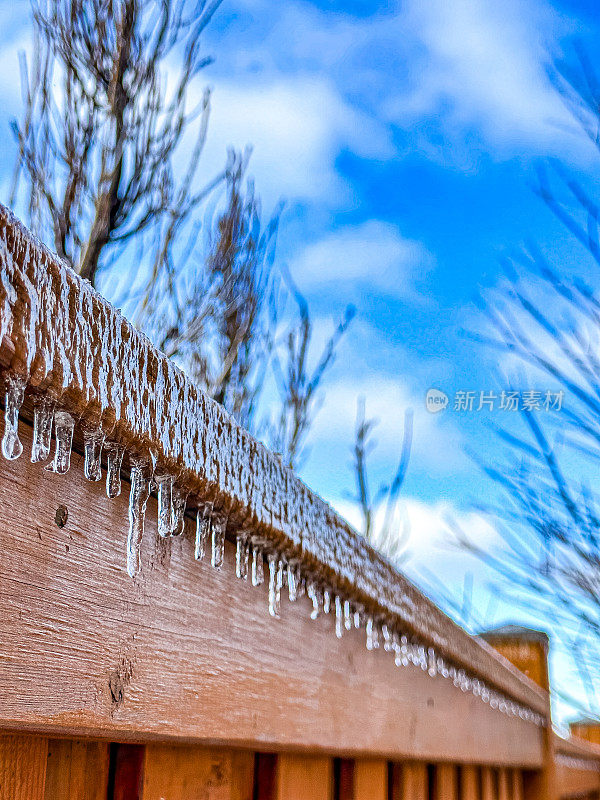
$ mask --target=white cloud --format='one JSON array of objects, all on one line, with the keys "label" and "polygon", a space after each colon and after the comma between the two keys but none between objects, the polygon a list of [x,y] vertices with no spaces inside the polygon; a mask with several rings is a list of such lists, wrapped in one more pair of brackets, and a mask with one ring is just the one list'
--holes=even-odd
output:
[{"label": "white cloud", "polygon": [[371,220],[357,226],[349,226],[333,231],[321,239],[306,246],[291,263],[291,270],[295,279],[304,290],[312,290],[316,287],[335,284],[338,291],[344,293],[344,287],[350,287],[354,292],[369,287],[394,296],[405,296],[411,292],[415,278],[432,264],[432,256],[420,242],[402,237],[396,226],[377,220]]},{"label": "white cloud", "polygon": [[327,206],[344,207],[351,197],[350,187],[337,172],[335,162],[341,151],[348,148],[362,157],[372,159],[388,159],[394,152],[386,129],[367,114],[347,102],[329,81],[321,77],[306,75],[283,76],[279,75],[263,81],[241,82],[219,81],[215,86],[212,102],[212,112],[206,156],[215,165],[222,165],[226,147],[231,144],[240,149],[250,144],[253,148],[250,172],[255,176],[260,193],[269,208],[282,196],[289,200],[323,201]]},{"label": "white cloud", "polygon": [[[378,446],[371,456],[374,472],[379,472],[387,465],[388,474],[399,457],[403,438],[405,411],[410,408],[414,411],[413,444],[411,455],[411,468],[425,465],[431,473],[440,474],[455,473],[466,465],[466,457],[463,452],[461,435],[448,418],[444,420],[426,411],[424,398],[425,394],[408,385],[403,379],[377,374],[356,375],[356,370],[361,368],[357,362],[354,375],[350,371],[338,380],[328,382],[322,405],[312,427],[309,442],[342,464],[348,461],[349,448],[355,428],[358,397],[364,397],[366,404],[366,417],[377,421],[373,436]],[[343,449],[343,454],[334,453],[337,448]],[[367,350],[370,345],[365,342]]]},{"label": "white cloud", "polygon": [[410,0],[402,20],[413,46],[408,90],[391,97],[387,109],[391,119],[410,125],[420,118],[440,120],[448,133],[463,133],[476,128],[488,142],[501,147],[527,146],[539,152],[565,150],[565,140],[558,127],[574,125],[547,76],[546,66],[561,34],[556,14],[548,7],[534,2],[511,0],[493,4],[486,0],[433,0],[427,3]]}]

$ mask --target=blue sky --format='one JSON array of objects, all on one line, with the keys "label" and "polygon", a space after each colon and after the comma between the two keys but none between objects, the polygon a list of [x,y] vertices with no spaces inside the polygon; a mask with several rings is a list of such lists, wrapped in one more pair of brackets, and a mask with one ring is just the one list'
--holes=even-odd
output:
[{"label": "blue sky", "polygon": [[[533,240],[567,269],[577,269],[581,256],[530,187],[538,160],[556,156],[583,176],[592,175],[598,163],[548,80],[547,66],[553,57],[570,53],[574,37],[596,43],[599,19],[594,2],[518,0],[407,0],[401,3],[226,0],[204,39],[216,62],[201,74],[197,92],[207,83],[213,87],[212,120],[203,166],[207,177],[223,163],[226,145],[254,146],[250,169],[267,214],[282,196],[287,202],[277,252],[310,302],[315,325],[315,354],[350,302],[359,312],[341,347],[311,436],[309,453],[301,471],[307,482],[353,521],[351,454],[357,396],[365,396],[368,415],[378,418],[377,447],[371,458],[373,485],[390,477],[399,454],[404,408],[415,411],[414,447],[401,512],[411,531],[407,572],[421,581],[423,563],[452,593],[461,589],[465,572],[473,572],[479,606],[487,607],[489,577],[481,566],[452,549],[445,517],[451,512],[482,541],[494,542],[494,533],[471,513],[471,503],[493,492],[465,451],[472,450],[493,458],[485,414],[427,413],[424,400],[427,389],[435,386],[453,396],[458,389],[493,390],[494,359],[460,332],[478,324],[473,296],[500,281],[499,257],[509,249]],[[18,49],[29,48],[28,3],[18,0],[2,8],[0,128],[5,131],[0,156],[0,191],[6,201],[15,148],[7,124],[19,111]],[[554,667],[561,681],[571,681],[569,664],[558,651]],[[504,621],[510,612],[500,604],[488,618],[490,625]]]}]

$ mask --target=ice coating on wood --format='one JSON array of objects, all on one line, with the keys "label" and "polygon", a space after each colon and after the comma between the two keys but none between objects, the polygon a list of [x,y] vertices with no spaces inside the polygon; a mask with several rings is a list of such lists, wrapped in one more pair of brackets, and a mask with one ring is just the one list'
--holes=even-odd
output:
[{"label": "ice coating on wood", "polygon": [[107,496],[112,499],[120,495],[121,491],[121,469],[124,452],[124,448],[120,445],[113,443],[106,444],[107,460],[106,487]]},{"label": "ice coating on wood", "polygon": [[59,474],[66,474],[70,467],[71,452],[74,428],[74,419],[68,412],[62,411],[56,411],[54,417],[55,453],[53,461],[44,468],[47,470]]},{"label": "ice coating on wood", "polygon": [[150,492],[149,480],[146,474],[146,465],[142,462],[136,461],[131,464],[129,508],[129,529],[127,541],[127,571],[131,577],[135,577],[141,569],[141,544],[143,539],[146,508],[147,502]]},{"label": "ice coating on wood", "polygon": [[19,438],[18,427],[19,412],[23,403],[26,382],[21,378],[10,374],[6,379],[4,421],[4,431],[2,441],[2,452],[4,457],[8,460],[16,460],[22,454],[23,446]]},{"label": "ice coating on wood", "polygon": [[43,392],[66,411],[102,429],[126,446],[128,452],[147,458],[152,447],[162,470],[175,476],[197,502],[215,502],[215,510],[226,508],[233,518],[241,520],[272,546],[297,555],[319,579],[351,596],[352,600],[422,637],[430,645],[487,676],[489,680],[543,711],[544,695],[498,658],[490,647],[463,632],[288,469],[199,390],[135,328],[56,257],[43,247],[5,208],[0,206],[0,343],[3,367],[27,381],[34,393]]},{"label": "ice coating on wood", "polygon": [[48,398],[41,396],[34,399],[34,411],[33,434],[31,457],[31,462],[36,463],[45,461],[49,458],[51,447],[51,443],[52,427],[54,415],[54,405]]},{"label": "ice coating on wood", "polygon": [[101,466],[101,459],[104,440],[104,435],[100,429],[93,431],[84,431],[84,475],[87,480],[95,482],[100,481],[102,477]]}]

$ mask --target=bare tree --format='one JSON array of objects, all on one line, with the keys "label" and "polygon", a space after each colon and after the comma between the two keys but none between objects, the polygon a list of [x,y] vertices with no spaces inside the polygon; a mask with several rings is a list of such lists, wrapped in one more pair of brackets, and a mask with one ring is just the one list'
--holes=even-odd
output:
[{"label": "bare tree", "polygon": [[[366,404],[364,398],[359,398],[357,408],[353,468],[356,484],[356,494],[353,498],[358,505],[362,516],[362,532],[364,537],[395,563],[399,563],[406,558],[410,531],[408,520],[404,518],[401,529],[396,514],[399,504],[400,492],[408,468],[412,446],[413,412],[409,409],[405,410],[401,452],[399,462],[391,482],[380,484],[373,494],[370,489],[368,458],[375,446],[373,434],[376,420],[366,418]],[[383,512],[382,522],[377,524],[376,515],[380,508]]]},{"label": "bare tree", "polygon": [[[306,372],[312,325],[306,302],[294,285],[291,291],[299,313],[288,325],[285,345],[279,339],[280,320],[286,301],[279,274],[272,268],[280,209],[263,226],[259,200],[246,176],[249,154],[230,151],[223,170],[207,180],[199,180],[199,166],[208,126],[210,98],[207,90],[193,104],[194,78],[210,60],[201,50],[201,36],[220,4],[219,0],[33,0],[34,42],[32,65],[21,59],[25,111],[20,124],[12,124],[20,148],[11,200],[26,199],[30,224],[42,238],[51,239],[58,254],[95,286],[114,287],[114,300],[126,308],[163,351],[180,362],[194,380],[252,431],[265,434],[290,464],[296,463],[316,411],[315,390],[334,358],[335,347],[350,320],[349,315],[326,346],[314,375]],[[267,370],[272,369],[282,401],[276,421],[266,426],[258,407]],[[206,210],[203,226],[199,217],[209,195],[224,182],[227,197],[213,218]]]},{"label": "bare tree", "polygon": [[[540,167],[537,192],[574,238],[573,244],[588,260],[577,276],[563,270],[534,248],[517,252],[506,263],[506,278],[501,289],[487,296],[484,308],[489,333],[478,333],[478,340],[511,358],[521,376],[519,386],[502,384],[504,391],[519,388],[529,392],[527,405],[521,407],[520,427],[497,428],[498,444],[493,462],[483,467],[500,489],[499,499],[480,508],[491,516],[505,544],[501,552],[487,552],[464,531],[458,531],[463,544],[490,564],[501,578],[498,590],[543,622],[552,619],[553,632],[561,636],[567,649],[573,653],[591,708],[600,708],[600,490],[597,479],[600,450],[600,284],[597,271],[600,264],[600,204],[586,185],[560,163],[552,161]],[[560,64],[553,76],[558,90],[596,148],[600,149],[600,85],[585,55],[580,52],[578,70]],[[545,385],[541,392],[536,390],[542,378]]]},{"label": "bare tree", "polygon": [[[220,3],[203,0],[191,4],[176,0],[34,0],[33,9],[35,37],[31,70],[23,56],[22,73],[25,110],[22,122],[13,126],[18,140],[19,160],[12,200],[24,173],[30,223],[44,238],[50,229],[57,253],[95,286],[99,271],[116,262],[128,244],[144,235],[148,257],[144,266],[158,272],[168,265],[178,230],[222,175],[218,175],[200,188],[197,184],[197,166],[206,135],[210,95],[205,91],[195,108],[187,109],[192,81],[209,60],[200,50],[201,35]],[[174,162],[180,151],[184,136],[195,138],[186,164],[177,171]],[[167,65],[181,61],[170,81],[166,81]]]}]

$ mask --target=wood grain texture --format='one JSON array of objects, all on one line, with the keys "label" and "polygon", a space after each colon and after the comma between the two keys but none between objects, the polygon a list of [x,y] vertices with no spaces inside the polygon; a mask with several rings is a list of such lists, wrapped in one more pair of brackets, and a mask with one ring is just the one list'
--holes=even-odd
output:
[{"label": "wood grain texture", "polygon": [[388,765],[387,761],[358,759],[355,763],[354,794],[354,800],[388,800]]},{"label": "wood grain texture", "polygon": [[427,765],[423,763],[415,763],[402,764],[402,800],[429,800],[429,786]]},{"label": "wood grain texture", "polygon": [[484,767],[481,770],[481,800],[497,800],[496,791],[494,770],[490,768]]},{"label": "wood grain texture", "polygon": [[48,754],[45,789],[45,800],[106,800],[109,765],[109,746],[105,743],[68,740],[50,739],[48,743]]},{"label": "wood grain texture", "polygon": [[479,776],[478,767],[471,765],[465,765],[461,767],[461,789],[460,800],[480,800],[479,794]]},{"label": "wood grain texture", "polygon": [[521,770],[511,770],[511,782],[512,800],[523,800],[524,793],[523,786],[523,775]]},{"label": "wood grain texture", "polygon": [[0,735],[0,800],[44,800],[44,793],[48,748],[48,741],[44,737]]},{"label": "wood grain texture", "polygon": [[297,756],[283,754],[279,756],[276,800],[332,800],[333,778],[333,768],[332,759],[325,757]]},{"label": "wood grain texture", "polygon": [[[431,678],[418,667],[397,668],[389,653],[365,650],[364,632],[352,631],[336,640],[333,615],[311,621],[307,598],[290,604],[284,596],[280,621],[267,614],[267,586],[255,587],[235,578],[233,546],[228,543],[222,572],[194,559],[191,525],[181,538],[164,541],[157,536],[155,499],[149,500],[140,577],[131,581],[125,570],[128,486],[117,500],[107,500],[102,484],[85,481],[81,457],[74,453],[70,473],[62,478],[29,463],[25,455],[15,462],[0,461],[0,505],[5,510],[0,522],[0,637],[6,654],[0,661],[0,728],[51,731],[52,735],[142,741],[175,739],[261,750],[299,749],[349,755],[477,761],[481,758],[508,765],[537,765],[541,759],[541,732],[535,726],[503,715],[440,677]],[[61,503],[69,508],[67,526],[57,527],[54,514]],[[29,427],[21,426],[26,453],[31,441]]]},{"label": "wood grain texture", "polygon": [[113,800],[142,800],[144,766],[145,758],[145,746],[123,743],[111,745],[111,758],[113,773],[109,775],[109,789],[107,796]]},{"label": "wood grain texture", "polygon": [[532,683],[500,660],[490,648],[461,629],[361,537],[315,493],[310,491],[278,458],[237,425],[224,409],[207,397],[169,360],[97,293],[36,240],[8,209],[0,205],[0,361],[27,380],[31,390],[47,392],[77,417],[83,416],[88,425],[100,425],[133,453],[148,456],[150,448],[156,454],[161,471],[178,476],[195,503],[214,500],[219,508],[227,508],[232,524],[247,526],[293,553],[309,568],[322,574],[333,586],[394,621],[402,630],[418,636],[501,691],[544,714],[544,696]]},{"label": "wood grain texture", "polygon": [[248,754],[250,759],[239,756],[235,757],[231,751],[214,748],[201,748],[193,746],[150,744],[146,746],[142,796],[142,800],[216,800],[251,800],[253,782],[252,755]]},{"label": "wood grain texture", "polygon": [[434,800],[459,800],[457,789],[457,767],[452,764],[437,764],[435,772]]}]

